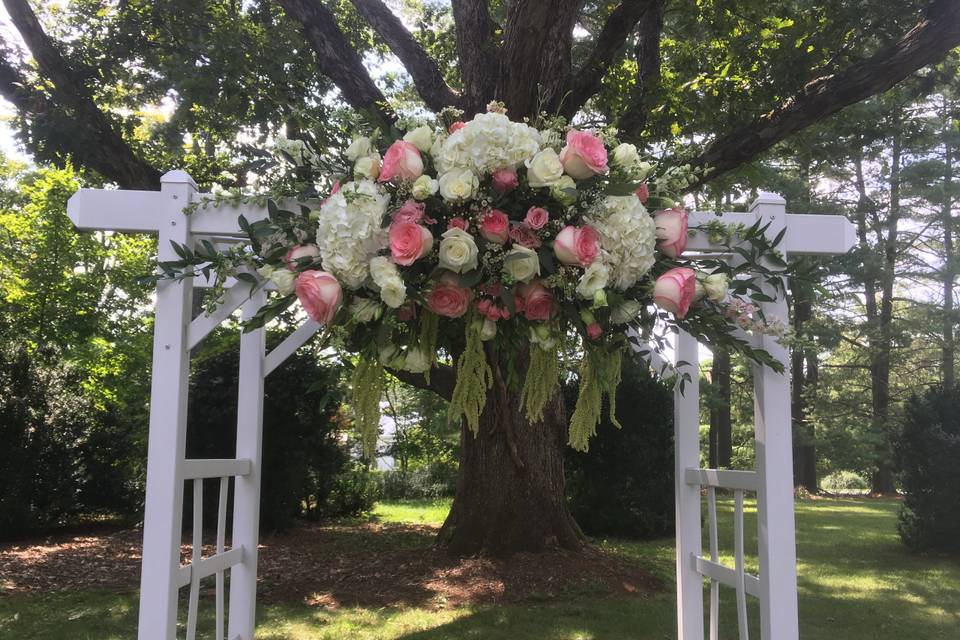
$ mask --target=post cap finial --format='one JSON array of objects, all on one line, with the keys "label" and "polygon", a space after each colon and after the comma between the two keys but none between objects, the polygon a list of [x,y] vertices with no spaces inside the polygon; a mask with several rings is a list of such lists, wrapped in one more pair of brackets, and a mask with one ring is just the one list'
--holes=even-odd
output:
[{"label": "post cap finial", "polygon": [[190,185],[195,189],[198,187],[192,178],[186,171],[180,170],[171,170],[163,175],[161,178],[161,184],[186,184]]}]

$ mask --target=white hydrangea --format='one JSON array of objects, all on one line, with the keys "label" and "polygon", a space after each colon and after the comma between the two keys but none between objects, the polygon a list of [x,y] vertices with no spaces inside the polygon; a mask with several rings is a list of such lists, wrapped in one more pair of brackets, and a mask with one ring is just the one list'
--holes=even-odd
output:
[{"label": "white hydrangea", "polygon": [[651,269],[655,262],[654,251],[656,240],[656,227],[653,219],[636,196],[632,194],[628,196],[609,196],[600,202],[588,218],[588,222],[598,231],[601,237],[601,246],[605,256],[604,261],[610,272],[610,284],[620,290],[625,290],[632,286]]},{"label": "white hydrangea", "polygon": [[319,211],[316,243],[319,249],[323,268],[331,273],[346,287],[356,289],[360,287],[369,274],[369,261],[387,242],[387,230],[381,228],[381,223],[389,203],[389,196],[370,180],[361,180],[344,184],[338,193],[331,195],[321,206]]},{"label": "white hydrangea", "polygon": [[441,144],[434,146],[433,153],[435,162],[440,174],[454,169],[470,169],[478,175],[484,175],[505,167],[515,168],[532,157],[540,150],[542,143],[540,132],[525,124],[511,121],[506,115],[499,113],[481,113],[463,127],[447,137]]}]

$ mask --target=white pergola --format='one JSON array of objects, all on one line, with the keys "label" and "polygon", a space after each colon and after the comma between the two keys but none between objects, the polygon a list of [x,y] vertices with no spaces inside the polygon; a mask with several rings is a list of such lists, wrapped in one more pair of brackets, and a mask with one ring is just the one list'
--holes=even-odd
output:
[{"label": "white pergola", "polygon": [[[157,289],[150,413],[146,497],[138,640],[171,640],[177,638],[180,592],[188,586],[185,638],[195,639],[201,579],[215,577],[216,640],[254,640],[264,378],[280,365],[315,333],[320,325],[308,320],[271,352],[266,352],[264,328],[241,335],[236,456],[230,460],[185,459],[186,417],[190,350],[238,309],[248,318],[265,302],[262,289],[250,296],[248,284],[230,287],[216,312],[191,319],[193,288],[207,284],[200,277],[160,282]],[[684,640],[718,639],[719,584],[735,589],[740,638],[747,638],[746,595],[759,599],[762,640],[797,640],[798,634],[789,367],[789,356],[777,342],[764,336],[750,339],[784,363],[784,375],[758,366],[754,372],[755,399],[756,469],[752,471],[701,469],[699,439],[699,344],[695,338],[681,331],[674,346],[676,359],[692,377],[683,394],[676,393],[675,411],[678,639]],[[182,211],[188,204],[210,201],[183,170],[164,174],[160,191],[80,189],[68,202],[68,215],[78,229],[157,234],[159,260],[177,260],[170,241],[193,246],[199,241],[238,242],[245,238],[236,221],[242,213],[251,223],[268,215],[264,207],[202,205],[189,216]],[[724,213],[721,222],[750,225],[762,219],[771,238],[786,229],[780,249],[787,255],[825,255],[845,253],[855,242],[854,228],[843,216],[785,214],[785,201],[775,194],[761,194],[746,213]],[[716,489],[734,491],[735,566],[729,568],[718,561]],[[757,495],[759,575],[748,575],[744,569],[743,503],[745,492]],[[203,479],[219,479],[219,503],[215,553],[202,557]],[[192,561],[181,565],[182,514],[185,485],[189,480],[193,494]],[[727,250],[711,245],[704,233],[694,233],[687,246],[691,251],[708,253]],[[702,488],[707,495],[709,550],[705,556],[701,538]],[[786,302],[782,298],[763,305],[766,316],[788,319]],[[233,528],[227,545],[226,510],[232,478],[234,495]],[[692,213],[691,227],[717,218],[712,212]],[[709,626],[704,617],[704,579],[710,583]],[[225,571],[230,571],[229,600],[225,591]]]}]

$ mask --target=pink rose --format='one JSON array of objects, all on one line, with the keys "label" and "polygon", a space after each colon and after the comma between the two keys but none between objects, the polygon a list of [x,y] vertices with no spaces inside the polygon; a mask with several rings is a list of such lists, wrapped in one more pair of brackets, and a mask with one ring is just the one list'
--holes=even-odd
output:
[{"label": "pink rose", "polygon": [[594,322],[586,326],[586,332],[589,338],[593,340],[598,340],[602,335],[602,328],[600,324],[596,322]]},{"label": "pink rose", "polygon": [[296,279],[295,292],[300,302],[309,317],[315,321],[327,325],[333,318],[342,300],[342,289],[335,277],[329,273],[318,270],[309,270],[301,273]]},{"label": "pink rose", "polygon": [[458,216],[451,219],[448,223],[448,229],[457,228],[467,232],[469,231],[469,224],[467,220],[463,218]]},{"label": "pink rose", "polygon": [[419,203],[411,199],[407,199],[404,203],[392,216],[393,222],[404,222],[419,223],[424,217],[425,207],[425,203]]},{"label": "pink rose", "polygon": [[306,259],[319,257],[320,253],[319,248],[315,245],[309,244],[295,246],[289,250],[285,257],[285,261],[289,269],[295,271],[300,263],[298,261],[302,260],[303,265],[310,261]]},{"label": "pink rose", "polygon": [[495,322],[501,319],[509,319],[510,315],[509,311],[501,308],[492,300],[485,298],[477,302],[477,309],[483,316],[492,321]]},{"label": "pink rose", "polygon": [[461,121],[454,121],[448,128],[448,133],[451,134],[461,129],[465,126],[465,123]]},{"label": "pink rose", "polygon": [[433,244],[433,236],[427,228],[411,222],[395,221],[390,225],[389,234],[389,239],[391,254],[398,265],[409,266],[429,252]]},{"label": "pink rose", "polygon": [[696,275],[694,270],[685,267],[671,269],[659,277],[655,282],[653,294],[655,303],[663,309],[674,314],[679,319],[685,317],[694,298],[696,287]]},{"label": "pink rose", "polygon": [[428,297],[427,304],[431,310],[439,315],[452,318],[459,318],[468,310],[472,297],[472,290],[468,288],[462,288],[458,286],[456,277],[446,273],[434,286]]},{"label": "pink rose", "polygon": [[492,174],[492,186],[493,190],[500,194],[505,194],[514,189],[519,185],[516,171],[510,168],[504,168],[496,171]]},{"label": "pink rose", "polygon": [[396,140],[388,149],[384,156],[383,163],[378,180],[383,183],[397,178],[401,180],[414,181],[423,174],[423,163],[419,149],[411,143],[401,140]]},{"label": "pink rose", "polygon": [[654,215],[656,226],[656,235],[659,241],[658,246],[665,255],[671,258],[676,259],[681,256],[686,247],[688,236],[688,212],[681,208],[657,211]]},{"label": "pink rose", "polygon": [[527,319],[533,321],[545,321],[550,319],[554,314],[556,310],[555,300],[552,292],[539,281],[535,280],[527,284],[519,286],[517,291],[522,303],[518,307],[518,311],[521,307]]},{"label": "pink rose", "polygon": [[531,249],[539,248],[542,244],[540,238],[529,228],[525,224],[515,223],[510,224],[509,236],[512,242]]},{"label": "pink rose", "polygon": [[588,225],[579,228],[568,225],[561,230],[554,242],[554,252],[560,262],[564,264],[586,267],[593,263],[599,255],[599,234],[594,228]]},{"label": "pink rose", "polygon": [[538,230],[544,227],[549,220],[549,213],[546,209],[539,207],[531,207],[528,211],[523,222],[531,229]]},{"label": "pink rose", "polygon": [[644,182],[636,189],[635,194],[638,198],[642,204],[646,204],[649,197],[649,188],[646,182]]},{"label": "pink rose", "polygon": [[496,209],[490,209],[482,216],[480,227],[480,232],[483,237],[489,241],[500,244],[504,244],[507,240],[509,235],[509,219],[505,213]]},{"label": "pink rose", "polygon": [[566,135],[566,146],[562,149],[559,157],[565,172],[573,178],[582,180],[598,174],[607,172],[607,152],[601,140],[592,134],[571,129]]}]

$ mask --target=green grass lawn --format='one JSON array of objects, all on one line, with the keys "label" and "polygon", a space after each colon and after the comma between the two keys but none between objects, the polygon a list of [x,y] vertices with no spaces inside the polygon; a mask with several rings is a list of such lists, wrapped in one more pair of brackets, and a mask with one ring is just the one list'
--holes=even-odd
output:
[{"label": "green grass lawn", "polygon": [[[797,506],[801,636],[804,640],[960,639],[960,559],[910,554],[900,545],[895,528],[898,505],[895,501],[866,499],[802,500]],[[540,640],[661,640],[675,637],[674,595],[669,591],[655,596],[578,597],[562,600],[435,611],[417,608],[342,608],[332,612],[296,603],[264,606],[258,615],[260,640],[309,640],[355,638],[359,640],[531,639]],[[30,639],[109,640],[135,638],[137,602],[134,593],[118,594],[99,591],[0,596],[0,638],[13,640]],[[650,541],[598,540],[599,544],[614,552],[638,558],[657,575],[672,581],[673,557],[672,540]],[[440,523],[449,504],[444,500],[380,504],[372,516],[381,522]],[[732,590],[722,590],[723,638],[736,638]],[[732,550],[732,502],[720,503],[722,549]],[[758,637],[756,604],[750,607],[752,637]],[[755,532],[755,512],[748,508],[746,532]],[[746,545],[755,552],[755,535]]]}]

